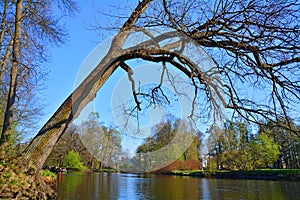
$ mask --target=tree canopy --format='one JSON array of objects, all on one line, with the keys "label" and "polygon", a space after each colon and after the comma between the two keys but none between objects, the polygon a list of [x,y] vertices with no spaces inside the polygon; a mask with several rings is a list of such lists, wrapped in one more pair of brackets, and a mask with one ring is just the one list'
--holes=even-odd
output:
[{"label": "tree canopy", "polygon": [[[291,118],[296,119],[298,115],[299,99],[299,63],[300,59],[299,52],[299,18],[299,2],[294,0],[284,1],[243,1],[225,0],[213,1],[189,1],[164,0],[160,1],[153,1],[137,23],[137,27],[170,27],[191,38],[206,50],[217,64],[218,71],[221,75],[225,99],[225,107],[232,110],[233,115],[239,115],[250,121],[258,123],[261,118],[276,120],[283,116],[287,121]],[[209,85],[209,79],[202,76],[201,80],[204,85]]]}]

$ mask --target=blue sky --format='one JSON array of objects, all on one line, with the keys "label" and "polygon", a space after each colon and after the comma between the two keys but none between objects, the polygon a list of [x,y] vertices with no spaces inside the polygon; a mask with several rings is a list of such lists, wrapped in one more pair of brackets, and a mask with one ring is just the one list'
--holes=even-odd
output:
[{"label": "blue sky", "polygon": [[[79,1],[80,8],[80,12],[74,16],[63,18],[69,37],[65,45],[51,49],[51,60],[48,65],[49,69],[51,72],[46,83],[46,88],[43,93],[46,100],[46,114],[41,122],[41,126],[45,123],[68,96],[72,92],[78,71],[81,65],[92,50],[97,46],[97,42],[101,42],[102,38],[93,30],[88,30],[89,26],[95,23],[96,19],[101,22],[104,17],[99,14],[97,10],[106,10],[105,7],[111,5],[111,1],[105,0],[98,1],[96,0],[92,0],[88,1]],[[114,4],[118,4],[118,1],[113,1]]]}]

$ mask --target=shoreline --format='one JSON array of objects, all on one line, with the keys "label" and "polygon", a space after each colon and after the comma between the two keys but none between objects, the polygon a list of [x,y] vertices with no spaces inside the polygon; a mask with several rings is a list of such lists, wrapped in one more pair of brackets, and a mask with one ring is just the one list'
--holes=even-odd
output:
[{"label": "shoreline", "polygon": [[300,181],[300,169],[261,169],[259,170],[248,170],[226,171],[218,171],[213,174],[207,174],[205,171],[201,170],[179,170],[166,173],[164,174],[168,175],[185,176],[189,176],[205,178],[209,178],[230,179],[245,179],[266,180],[281,180],[296,181]]},{"label": "shoreline", "polygon": [[168,172],[148,172],[144,173],[138,172],[132,172],[112,170],[78,170],[82,172],[100,172],[113,173],[132,174],[149,175],[153,174],[154,175],[159,175],[182,176],[187,176],[203,178],[207,178],[228,179],[243,179],[266,180],[277,180],[296,181],[300,181],[300,169],[260,169],[256,170],[243,170],[229,171],[221,170],[211,174],[208,173],[204,170],[176,170]]}]

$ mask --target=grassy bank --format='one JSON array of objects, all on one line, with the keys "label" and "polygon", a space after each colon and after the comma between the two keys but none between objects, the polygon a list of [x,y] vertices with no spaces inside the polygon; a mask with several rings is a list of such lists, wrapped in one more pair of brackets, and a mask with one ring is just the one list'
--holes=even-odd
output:
[{"label": "grassy bank", "polygon": [[243,179],[252,179],[273,180],[290,180],[299,181],[300,179],[300,169],[262,169],[258,170],[249,170],[227,171],[217,171],[213,174],[209,174],[202,170],[178,170],[170,172],[171,175],[190,176],[204,177],[219,178]]},{"label": "grassy bank", "polygon": [[206,177],[205,176],[205,174],[203,170],[175,170],[169,173],[172,175],[188,176]]},{"label": "grassy bank", "polygon": [[110,168],[103,168],[101,169],[87,169],[83,170],[75,169],[68,169],[68,171],[73,171],[88,172],[108,172],[115,173],[120,172],[119,170]]}]

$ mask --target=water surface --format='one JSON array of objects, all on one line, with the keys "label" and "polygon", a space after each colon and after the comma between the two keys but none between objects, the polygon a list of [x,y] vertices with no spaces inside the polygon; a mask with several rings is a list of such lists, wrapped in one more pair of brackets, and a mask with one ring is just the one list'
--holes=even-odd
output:
[{"label": "water surface", "polygon": [[211,179],[192,177],[170,176],[162,176],[158,175],[144,176],[133,174],[107,173],[83,173],[74,172],[59,176],[57,188],[58,196],[58,200],[103,200],[144,200],[148,199],[167,200],[190,200],[203,199],[212,200],[230,199],[234,200],[239,199],[291,199],[293,200],[300,199],[300,182],[259,180],[244,180],[222,179]]}]

